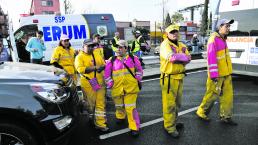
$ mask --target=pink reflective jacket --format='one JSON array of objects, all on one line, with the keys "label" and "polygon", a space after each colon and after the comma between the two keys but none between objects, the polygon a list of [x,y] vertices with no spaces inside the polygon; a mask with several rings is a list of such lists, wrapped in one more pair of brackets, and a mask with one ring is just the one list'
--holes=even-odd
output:
[{"label": "pink reflective jacket", "polygon": [[[112,65],[111,58],[108,60],[106,64],[104,77],[107,85],[112,85],[107,87],[112,88],[112,96],[119,96],[123,94],[124,92],[129,93],[137,93],[139,92],[138,83],[137,81],[141,81],[142,80],[143,72],[140,61],[139,61],[138,57],[134,56],[134,63],[132,59],[128,54],[124,59],[121,57],[117,57],[113,62],[113,64]],[[128,66],[133,73],[134,73],[135,77],[133,77],[124,65],[124,63]]]},{"label": "pink reflective jacket", "polygon": [[216,78],[229,75],[232,74],[232,65],[230,56],[226,41],[222,39],[218,33],[216,32],[214,32],[209,39],[208,43],[207,54],[208,76],[211,78]]}]

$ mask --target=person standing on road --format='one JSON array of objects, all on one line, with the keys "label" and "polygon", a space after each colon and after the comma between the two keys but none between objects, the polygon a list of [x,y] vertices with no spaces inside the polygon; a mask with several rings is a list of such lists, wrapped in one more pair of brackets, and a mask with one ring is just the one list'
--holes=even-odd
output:
[{"label": "person standing on road", "polygon": [[180,109],[181,104],[183,88],[183,79],[185,75],[185,65],[191,61],[191,57],[188,51],[186,46],[182,43],[178,41],[179,30],[179,26],[175,25],[169,25],[165,30],[167,37],[161,44],[160,49],[160,69],[161,73],[160,82],[162,93],[163,114],[164,122],[164,128],[168,134],[175,138],[179,138],[179,133],[176,129],[183,127],[183,123],[176,123],[179,107]]},{"label": "person standing on road", "polygon": [[135,32],[135,40],[133,41],[131,50],[132,54],[136,55],[139,59],[141,63],[141,65],[144,69],[145,64],[143,63],[142,54],[143,53],[147,54],[147,45],[148,47],[147,43],[142,36],[140,31],[138,30],[136,31]]},{"label": "person standing on road", "polygon": [[120,39],[120,35],[119,32],[115,32],[115,36],[113,38],[111,42],[113,44],[111,46],[113,51],[113,55],[114,57],[117,50],[117,46],[116,48],[117,45],[117,43]]},{"label": "person standing on road", "polygon": [[30,52],[31,63],[40,64],[42,64],[44,55],[43,56],[43,51],[47,50],[46,49],[46,48],[42,39],[43,35],[43,32],[41,31],[37,31],[36,36],[37,37],[31,37],[26,46],[26,50],[29,52]]},{"label": "person standing on road", "polygon": [[191,42],[193,46],[198,46],[199,38],[198,40],[197,34],[194,34],[192,39]]},{"label": "person standing on road", "polygon": [[143,72],[142,68],[139,61],[138,57],[132,55],[127,53],[128,45],[125,40],[120,40],[117,44],[117,54],[108,60],[105,70],[105,79],[107,87],[111,89],[111,94],[115,104],[116,110],[116,115],[117,123],[123,122],[127,116],[129,127],[132,136],[138,136],[139,134],[140,121],[138,113],[136,109],[136,102],[140,88],[140,81],[142,80]]},{"label": "person standing on road", "polygon": [[10,61],[10,56],[8,52],[8,48],[4,47],[3,42],[3,38],[0,38],[0,62],[3,61]]},{"label": "person standing on road", "polygon": [[72,48],[70,43],[69,40],[70,40],[68,36],[66,34],[62,34],[60,38],[60,40],[59,45],[55,48],[51,58],[50,64],[51,64],[58,68],[64,69],[73,79],[75,84],[77,84],[77,76],[74,65],[75,56],[75,52],[74,48]]},{"label": "person standing on road", "polygon": [[215,101],[219,97],[220,99],[220,118],[223,123],[231,125],[237,125],[237,123],[232,120],[233,98],[232,76],[231,78],[232,70],[232,65],[226,41],[227,36],[229,33],[231,24],[234,23],[234,20],[220,19],[218,22],[216,27],[217,31],[213,33],[210,37],[208,41],[207,57],[208,71],[208,75],[206,87],[206,92],[200,105],[196,113],[199,118],[206,121],[210,121],[208,115]]},{"label": "person standing on road", "polygon": [[99,54],[99,55],[103,57],[103,59],[105,59],[104,56],[103,46],[100,44],[101,36],[98,34],[94,34],[93,37],[93,42],[96,43],[96,47],[95,45],[94,50],[96,50]]},{"label": "person standing on road", "polygon": [[89,109],[88,111],[89,111],[91,119],[93,119],[95,124],[95,128],[101,131],[105,132],[109,130],[106,123],[106,116],[105,107],[106,109],[105,94],[106,92],[104,79],[105,59],[104,61],[103,56],[100,55],[98,50],[93,48],[97,45],[97,44],[89,39],[88,39],[83,42],[83,50],[79,52],[80,53],[76,56],[75,63],[76,70],[80,73],[81,77],[81,84],[82,88],[86,95]]}]

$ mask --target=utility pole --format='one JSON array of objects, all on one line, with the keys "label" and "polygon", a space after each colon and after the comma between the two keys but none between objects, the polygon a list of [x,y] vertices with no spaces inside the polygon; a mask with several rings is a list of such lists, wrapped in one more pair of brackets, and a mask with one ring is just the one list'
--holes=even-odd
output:
[{"label": "utility pole", "polygon": [[154,4],[157,5],[162,5],[162,30],[164,30],[165,18],[165,4],[170,0],[162,0],[162,3]]},{"label": "utility pole", "polygon": [[187,7],[183,9],[178,10],[178,12],[182,12],[189,11],[190,9],[191,15],[191,20],[193,23],[194,19],[194,10],[200,8],[200,7],[204,7],[204,4],[198,4],[200,5],[196,5],[188,7]]},{"label": "utility pole", "polygon": [[212,30],[213,32],[217,30],[216,29],[217,22],[219,18],[219,9],[221,0],[218,0],[216,8],[214,14],[214,19],[212,21]]},{"label": "utility pole", "polygon": [[165,10],[164,6],[165,8],[165,4],[164,0],[162,0],[162,7],[163,5],[162,12],[162,18],[163,16],[162,25],[164,30],[164,23],[165,25],[164,18],[165,20],[164,15],[164,10],[165,12],[164,8]]}]

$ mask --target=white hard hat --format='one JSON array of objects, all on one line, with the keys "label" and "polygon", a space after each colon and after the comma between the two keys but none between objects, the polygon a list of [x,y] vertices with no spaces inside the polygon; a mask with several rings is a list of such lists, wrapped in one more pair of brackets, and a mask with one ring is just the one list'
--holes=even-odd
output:
[{"label": "white hard hat", "polygon": [[134,32],[136,33],[134,34],[140,34],[142,33],[138,30]]}]

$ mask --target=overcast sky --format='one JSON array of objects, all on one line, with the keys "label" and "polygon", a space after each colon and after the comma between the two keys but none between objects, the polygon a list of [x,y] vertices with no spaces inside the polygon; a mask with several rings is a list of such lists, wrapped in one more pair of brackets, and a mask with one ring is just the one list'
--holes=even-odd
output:
[{"label": "overcast sky", "polygon": [[[155,21],[162,22],[162,10],[163,6],[162,4],[162,0],[70,0],[73,6],[74,11],[75,14],[88,13],[112,13],[116,21],[131,21],[135,18],[138,20],[147,20],[154,24]],[[14,24],[14,29],[18,29],[19,16],[23,13],[28,13],[30,8],[31,0],[0,0],[0,3],[4,10],[8,12]],[[188,7],[189,6],[199,4],[205,0],[163,0],[165,5],[164,4],[165,13],[169,12],[170,14],[184,7]],[[61,4],[61,10],[63,11],[63,7]],[[60,0],[60,4],[64,1]]]}]

